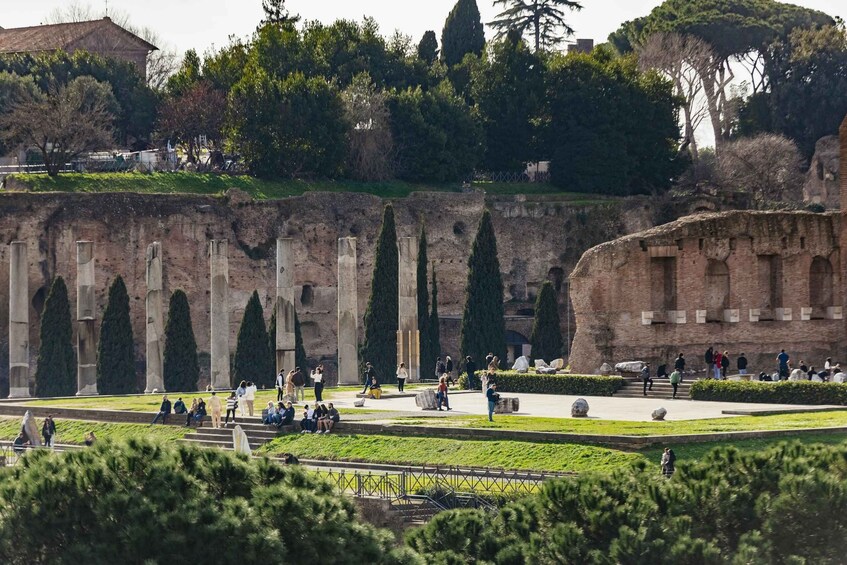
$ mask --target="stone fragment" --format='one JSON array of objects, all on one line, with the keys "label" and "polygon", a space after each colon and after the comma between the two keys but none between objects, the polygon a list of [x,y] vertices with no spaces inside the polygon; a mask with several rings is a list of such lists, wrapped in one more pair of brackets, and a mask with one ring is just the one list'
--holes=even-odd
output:
[{"label": "stone fragment", "polygon": [[424,410],[437,410],[437,401],[435,391],[431,389],[425,390],[419,393],[415,396],[415,401],[416,405]]},{"label": "stone fragment", "polygon": [[631,361],[629,362],[623,362],[615,364],[615,370],[619,372],[627,372],[640,373],[645,365],[644,361]]},{"label": "stone fragment", "polygon": [[509,414],[518,412],[520,404],[519,398],[513,397],[501,397],[495,407],[495,413],[500,414]]},{"label": "stone fragment", "polygon": [[27,410],[22,420],[22,426],[21,428],[28,440],[31,446],[36,447],[41,447],[42,445],[40,431],[35,418],[31,411]]},{"label": "stone fragment", "polygon": [[653,421],[664,421],[667,414],[667,409],[661,407],[654,410],[651,415]]},{"label": "stone fragment", "polygon": [[518,358],[517,357],[511,369],[520,373],[527,373],[530,365],[529,360],[526,356],[522,356]]},{"label": "stone fragment", "polygon": [[542,359],[538,359],[534,360],[534,365],[536,369],[545,368],[550,368],[550,366]]},{"label": "stone fragment", "polygon": [[578,398],[573,404],[571,408],[571,417],[588,417],[589,406],[588,402],[582,398]]},{"label": "stone fragment", "polygon": [[233,447],[235,452],[247,455],[252,455],[252,451],[249,444],[249,440],[246,434],[243,430],[240,425],[236,425],[233,431]]},{"label": "stone fragment", "polygon": [[559,370],[564,369],[565,365],[564,359],[560,358],[554,360],[550,363],[550,367],[555,368],[553,369]]},{"label": "stone fragment", "polygon": [[604,362],[600,367],[599,370],[600,374],[606,376],[611,375],[611,374],[613,370],[612,366],[608,363]]}]

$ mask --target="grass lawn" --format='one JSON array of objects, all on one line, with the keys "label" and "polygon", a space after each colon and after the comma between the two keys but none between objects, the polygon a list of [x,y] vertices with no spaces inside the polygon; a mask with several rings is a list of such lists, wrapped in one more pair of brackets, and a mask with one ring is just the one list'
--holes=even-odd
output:
[{"label": "grass lawn", "polygon": [[657,422],[639,422],[593,419],[559,418],[548,418],[508,415],[498,415],[493,423],[488,421],[486,416],[460,416],[435,419],[409,417],[393,419],[393,423],[411,425],[475,428],[572,433],[598,435],[624,435],[635,436],[693,434],[736,431],[748,431],[821,428],[847,426],[847,410],[762,416],[745,416],[709,419]]},{"label": "grass lawn", "polygon": [[[93,430],[98,439],[126,439],[134,437],[156,438],[165,441],[175,441],[182,438],[194,429],[173,426],[119,423],[110,423],[56,419],[56,443],[75,444],[83,444],[84,435]],[[0,422],[0,440],[11,441],[18,435],[21,425],[21,418],[2,418]],[[42,423],[42,418],[37,418],[38,424]]]}]

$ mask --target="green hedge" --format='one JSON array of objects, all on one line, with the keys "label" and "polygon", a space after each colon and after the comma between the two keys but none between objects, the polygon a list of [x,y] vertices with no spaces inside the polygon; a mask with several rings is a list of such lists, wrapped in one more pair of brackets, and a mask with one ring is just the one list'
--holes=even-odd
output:
[{"label": "green hedge", "polygon": [[[624,379],[619,376],[565,375],[544,375],[532,373],[518,373],[514,371],[499,371],[494,379],[497,384],[497,392],[514,393],[527,393],[594,396],[611,396],[624,385]],[[459,386],[463,389],[467,388],[467,374],[462,374],[459,379]],[[480,377],[481,373],[477,373],[475,383],[477,389],[481,388]]]},{"label": "green hedge", "polygon": [[804,381],[787,381],[775,382],[698,380],[691,385],[690,396],[695,400],[760,403],[824,405],[847,405],[847,384]]}]

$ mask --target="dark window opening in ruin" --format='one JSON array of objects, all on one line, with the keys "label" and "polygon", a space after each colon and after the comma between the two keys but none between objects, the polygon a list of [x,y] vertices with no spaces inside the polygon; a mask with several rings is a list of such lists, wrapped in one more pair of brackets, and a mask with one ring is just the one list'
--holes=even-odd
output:
[{"label": "dark window opening in ruin", "polygon": [[728,309],[730,304],[730,276],[727,264],[723,261],[710,259],[707,265],[705,281],[706,283],[706,301],[707,321],[723,321],[724,310]]},{"label": "dark window opening in ruin", "polygon": [[783,249],[787,249],[788,247],[788,242],[787,237],[783,237],[781,240],[782,247]]},{"label": "dark window opening in ruin", "polygon": [[565,277],[563,269],[558,267],[552,267],[548,272],[547,277],[552,283],[557,293],[561,292]]},{"label": "dark window opening in ruin", "polygon": [[464,235],[466,230],[466,225],[462,222],[460,221],[455,223],[453,227],[453,231],[454,235],[459,236]]},{"label": "dark window opening in ruin", "polygon": [[301,293],[300,301],[303,306],[311,306],[313,302],[314,298],[314,290],[312,285],[303,285]]},{"label": "dark window opening in ruin", "polygon": [[652,257],[650,266],[651,270],[651,309],[656,312],[665,312],[677,309],[676,274],[676,257]]},{"label": "dark window opening in ruin", "polygon": [[833,305],[833,269],[829,260],[820,256],[816,256],[813,260],[810,267],[809,278],[809,298],[812,311],[811,317],[814,319],[822,319],[826,317],[826,311],[828,307]]},{"label": "dark window opening in ruin", "polygon": [[[507,364],[511,366],[517,358],[524,355],[524,350],[528,349],[529,341],[525,336],[518,332],[506,329],[505,336],[507,348]],[[529,355],[528,350],[525,354]]]},{"label": "dark window opening in ruin", "polygon": [[729,246],[730,250],[735,250],[736,248],[736,238],[730,238],[729,241]]},{"label": "dark window opening in ruin", "polygon": [[43,311],[44,306],[46,299],[47,294],[48,290],[44,287],[40,287],[36,292],[33,297],[31,303],[33,308],[40,318]]},{"label": "dark window opening in ruin", "polygon": [[684,249],[684,248],[682,239],[678,239],[677,241],[676,239],[677,249],[681,251]]},{"label": "dark window opening in ruin", "polygon": [[758,292],[759,300],[758,307],[760,310],[760,320],[775,320],[775,309],[782,307],[783,282],[782,263],[782,258],[777,255],[759,255],[757,258],[758,280]]},{"label": "dark window opening in ruin", "polygon": [[818,161],[816,165],[816,174],[818,178],[818,180],[823,181],[824,179],[824,169],[823,162],[819,161]]},{"label": "dark window opening in ruin", "polygon": [[700,238],[698,242],[698,247],[701,252],[704,248],[704,239]]},{"label": "dark window opening in ruin", "polygon": [[639,243],[640,246],[642,251],[647,251],[648,247],[645,240],[640,240]]},{"label": "dark window opening in ruin", "polygon": [[800,240],[800,245],[801,249],[805,249],[805,237],[801,237]]}]

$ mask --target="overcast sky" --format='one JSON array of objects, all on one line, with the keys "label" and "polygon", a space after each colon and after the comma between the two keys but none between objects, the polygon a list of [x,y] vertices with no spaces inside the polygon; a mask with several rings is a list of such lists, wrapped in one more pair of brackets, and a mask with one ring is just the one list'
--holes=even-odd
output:
[{"label": "overcast sky", "polygon": [[[262,17],[261,0],[108,0],[109,8],[127,13],[135,26],[153,28],[166,41],[182,52],[192,47],[202,53],[212,46],[225,46],[230,35],[245,37],[250,35]],[[439,38],[444,21],[456,0],[287,0],[288,9],[306,19],[315,19],[328,23],[340,18],[360,20],[365,15],[375,17],[386,36],[398,29],[418,40],[427,29],[435,30]],[[624,21],[643,15],[661,2],[657,0],[583,0],[584,10],[570,16],[570,23],[575,28],[577,37],[591,38],[600,43]],[[0,0],[0,28],[20,27],[40,24],[56,8],[67,4],[72,0]],[[847,19],[847,0],[796,0],[792,3],[824,11],[829,14]],[[497,12],[490,0],[477,0],[484,22],[490,21]],[[97,11],[105,10],[106,0],[82,0],[81,4],[89,4]]]}]

